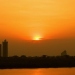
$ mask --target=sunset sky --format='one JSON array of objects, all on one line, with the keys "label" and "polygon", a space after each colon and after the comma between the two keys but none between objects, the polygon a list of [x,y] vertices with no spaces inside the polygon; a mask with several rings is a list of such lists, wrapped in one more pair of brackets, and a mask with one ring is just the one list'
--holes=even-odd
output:
[{"label": "sunset sky", "polygon": [[[37,37],[45,39],[75,39],[75,0],[0,0],[0,39],[4,39],[5,38],[11,40],[9,39],[17,40],[15,39],[26,40],[31,40],[38,39]],[[64,47],[63,49],[68,49]],[[73,45],[75,43],[74,41]]]}]

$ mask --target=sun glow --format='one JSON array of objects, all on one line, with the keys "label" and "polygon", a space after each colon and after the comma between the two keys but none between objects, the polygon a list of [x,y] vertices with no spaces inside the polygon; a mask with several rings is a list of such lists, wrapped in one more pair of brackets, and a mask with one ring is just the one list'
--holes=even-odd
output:
[{"label": "sun glow", "polygon": [[[19,38],[23,40],[25,39],[26,40],[43,40],[42,38],[46,39],[50,39],[65,38],[71,38],[71,37],[75,38],[75,10],[75,0],[0,0],[0,36],[3,38],[4,37],[12,38],[16,38],[20,39]],[[4,34],[2,33],[1,32],[4,32]],[[67,31],[66,29],[67,27]]]},{"label": "sun glow", "polygon": [[40,36],[36,36],[32,39],[35,40],[41,40],[41,37]]}]

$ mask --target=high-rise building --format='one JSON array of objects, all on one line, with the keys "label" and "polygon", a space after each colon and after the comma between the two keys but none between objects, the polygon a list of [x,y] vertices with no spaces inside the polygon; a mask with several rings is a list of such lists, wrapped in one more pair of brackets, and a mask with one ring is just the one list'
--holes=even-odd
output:
[{"label": "high-rise building", "polygon": [[61,54],[61,56],[63,56],[67,55],[67,51],[65,49]]},{"label": "high-rise building", "polygon": [[2,43],[3,55],[3,57],[8,57],[8,43],[5,39]]},{"label": "high-rise building", "polygon": [[0,45],[0,58],[1,56],[1,43]]}]

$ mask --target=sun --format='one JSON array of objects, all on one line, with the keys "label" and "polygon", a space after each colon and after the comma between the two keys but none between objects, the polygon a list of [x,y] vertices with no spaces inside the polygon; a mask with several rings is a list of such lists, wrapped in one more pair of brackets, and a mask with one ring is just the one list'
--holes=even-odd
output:
[{"label": "sun", "polygon": [[40,36],[36,36],[32,39],[34,40],[38,40],[36,41],[41,40],[41,37]]}]

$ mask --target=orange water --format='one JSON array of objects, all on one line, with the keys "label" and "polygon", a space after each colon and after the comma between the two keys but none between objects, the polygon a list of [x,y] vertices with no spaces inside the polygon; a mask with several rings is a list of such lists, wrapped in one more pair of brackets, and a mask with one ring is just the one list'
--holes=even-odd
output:
[{"label": "orange water", "polygon": [[75,68],[54,68],[44,69],[38,68],[40,69],[8,69],[0,70],[0,75],[75,75]]}]

